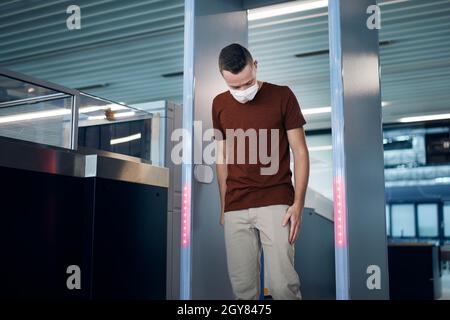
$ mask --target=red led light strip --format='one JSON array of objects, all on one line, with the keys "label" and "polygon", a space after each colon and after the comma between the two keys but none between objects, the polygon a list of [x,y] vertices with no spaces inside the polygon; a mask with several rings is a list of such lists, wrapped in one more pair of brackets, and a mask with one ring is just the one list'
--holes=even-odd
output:
[{"label": "red led light strip", "polygon": [[336,246],[341,247],[346,247],[347,243],[346,232],[347,234],[346,225],[346,211],[345,190],[345,186],[344,179],[340,176],[336,176],[334,179],[333,191],[334,193],[334,212],[335,234],[335,242]]},{"label": "red led light strip", "polygon": [[183,188],[182,197],[182,220],[181,227],[182,225],[181,234],[182,247],[188,247],[190,244],[190,192],[190,188],[191,187],[186,184]]}]

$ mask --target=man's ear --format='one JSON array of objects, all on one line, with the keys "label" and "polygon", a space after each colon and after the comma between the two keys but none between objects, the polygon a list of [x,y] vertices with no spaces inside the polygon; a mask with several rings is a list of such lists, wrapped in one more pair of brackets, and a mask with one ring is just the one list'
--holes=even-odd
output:
[{"label": "man's ear", "polygon": [[258,61],[256,60],[254,60],[254,65],[256,70],[257,69]]}]

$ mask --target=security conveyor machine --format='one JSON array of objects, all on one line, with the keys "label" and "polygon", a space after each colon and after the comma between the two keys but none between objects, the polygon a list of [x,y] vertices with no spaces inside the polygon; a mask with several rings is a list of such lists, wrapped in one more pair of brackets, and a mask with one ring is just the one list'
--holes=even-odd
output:
[{"label": "security conveyor machine", "polygon": [[[0,75],[0,179],[1,183],[0,230],[1,273],[0,298],[63,299],[166,299],[167,269],[167,227],[169,169],[152,163],[151,154],[152,114],[77,91],[2,69]],[[87,141],[78,143],[79,133],[83,129],[83,139],[93,137],[89,130],[100,130],[105,143],[92,148]]]}]

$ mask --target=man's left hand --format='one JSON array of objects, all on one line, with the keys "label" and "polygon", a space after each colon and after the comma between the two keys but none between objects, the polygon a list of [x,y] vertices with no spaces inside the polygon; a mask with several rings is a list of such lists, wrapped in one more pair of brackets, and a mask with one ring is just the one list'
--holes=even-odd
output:
[{"label": "man's left hand", "polygon": [[292,244],[296,241],[301,223],[301,213],[303,209],[303,206],[299,204],[295,203],[292,206],[288,207],[284,218],[282,223],[283,227],[287,225],[288,222],[290,222],[289,243]]}]

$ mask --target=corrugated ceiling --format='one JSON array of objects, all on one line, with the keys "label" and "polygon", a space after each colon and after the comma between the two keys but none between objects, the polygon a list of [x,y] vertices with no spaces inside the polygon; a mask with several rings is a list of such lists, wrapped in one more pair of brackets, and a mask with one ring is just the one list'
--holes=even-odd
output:
[{"label": "corrugated ceiling", "polygon": [[[82,9],[82,30],[69,31],[66,26],[66,9],[73,1],[10,0],[0,2],[0,65],[21,72],[74,88],[81,88],[90,93],[126,103],[136,103],[169,98],[177,102],[181,102],[182,86],[183,39],[184,0],[147,1],[137,0],[118,1],[106,0],[88,1],[75,1]],[[389,103],[383,110],[384,122],[391,122],[403,116],[427,113],[450,112],[450,0],[380,1],[382,16],[380,40],[392,42],[381,47],[382,87],[383,100]],[[304,109],[330,105],[329,90],[329,77],[327,12],[325,8],[316,10],[249,22],[249,47],[259,62],[259,79],[291,86]],[[330,128],[329,114],[309,116],[308,128]]]},{"label": "corrugated ceiling", "polygon": [[176,72],[183,69],[183,41],[184,1],[180,0],[148,1],[136,0],[119,1],[103,0],[92,1],[84,0],[74,2],[81,7],[81,30],[68,30],[66,20],[69,16],[65,11],[74,1],[41,1],[23,0],[21,1],[1,1],[0,6],[0,65],[27,74],[74,88],[82,88],[84,91],[118,101],[133,103],[163,99],[179,100],[182,93],[182,77],[163,77],[162,75]]}]

